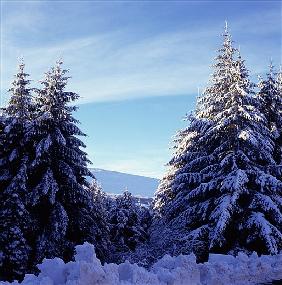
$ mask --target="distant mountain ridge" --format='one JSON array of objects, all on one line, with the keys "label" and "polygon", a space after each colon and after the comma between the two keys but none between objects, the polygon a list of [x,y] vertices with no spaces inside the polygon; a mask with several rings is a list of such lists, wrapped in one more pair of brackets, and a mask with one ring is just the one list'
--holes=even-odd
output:
[{"label": "distant mountain ridge", "polygon": [[131,174],[95,168],[90,168],[90,170],[95,176],[98,181],[102,186],[103,190],[108,193],[118,194],[122,194],[125,189],[128,189],[134,196],[139,197],[153,197],[159,183],[158,179],[154,178]]}]

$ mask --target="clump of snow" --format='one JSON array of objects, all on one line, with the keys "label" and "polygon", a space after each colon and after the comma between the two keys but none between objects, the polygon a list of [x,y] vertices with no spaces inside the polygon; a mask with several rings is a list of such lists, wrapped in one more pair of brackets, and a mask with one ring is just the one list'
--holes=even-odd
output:
[{"label": "clump of snow", "polygon": [[30,285],[128,285],[132,284],[139,285],[183,285],[197,285],[244,284],[256,284],[265,282],[275,279],[282,279],[282,253],[272,256],[260,256],[259,258],[255,252],[250,257],[243,253],[239,253],[237,257],[227,255],[211,254],[208,262],[201,264],[196,264],[196,259],[194,255],[182,255],[175,257],[167,255],[155,263],[149,271],[135,264],[131,264],[127,261],[121,264],[109,264],[101,265],[95,254],[94,246],[88,243],[76,247],[75,262],[64,263],[60,258],[48,259],[44,259],[42,263],[38,267],[41,272],[38,276],[27,274],[21,284],[16,281],[12,283],[4,282],[0,282],[1,285],[13,284]]}]

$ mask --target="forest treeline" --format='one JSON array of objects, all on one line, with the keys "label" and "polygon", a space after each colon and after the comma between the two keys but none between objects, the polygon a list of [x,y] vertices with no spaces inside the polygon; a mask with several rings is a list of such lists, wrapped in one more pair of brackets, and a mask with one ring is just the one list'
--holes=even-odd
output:
[{"label": "forest treeline", "polygon": [[[60,257],[67,261],[72,259],[74,246],[87,241],[94,244],[98,257],[104,262],[122,262],[127,259],[147,267],[164,254],[178,255],[194,252],[199,262],[205,260],[210,252],[236,255],[240,250],[250,254],[254,250],[259,254],[278,254],[282,249],[282,72],[276,72],[271,62],[267,75],[256,83],[251,82],[244,60],[234,44],[226,26],[223,36],[223,42],[216,57],[210,82],[198,100],[194,111],[187,118],[187,127],[179,131],[175,137],[173,158],[168,162],[168,170],[160,183],[150,208],[145,207],[136,202],[127,190],[116,199],[105,194],[87,167],[90,162],[84,149],[85,145],[78,137],[85,136],[73,115],[77,108],[74,103],[80,96],[67,90],[68,72],[59,61],[46,73],[40,88],[33,88],[22,61],[11,85],[9,103],[1,109],[0,128],[0,279],[5,280],[21,279],[25,273],[36,272],[36,265],[46,258]],[[87,182],[87,177],[93,177],[92,183]]]}]

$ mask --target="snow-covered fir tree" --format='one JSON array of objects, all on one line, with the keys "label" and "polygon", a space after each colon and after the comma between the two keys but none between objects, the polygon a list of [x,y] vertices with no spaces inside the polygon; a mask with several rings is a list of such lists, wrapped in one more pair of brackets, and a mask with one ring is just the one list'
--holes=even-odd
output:
[{"label": "snow-covered fir tree", "polygon": [[9,101],[7,107],[3,109],[2,120],[4,127],[1,133],[1,148],[0,171],[0,180],[1,190],[0,195],[1,199],[0,212],[0,260],[0,278],[9,279],[20,278],[28,268],[29,262],[30,247],[28,241],[29,234],[32,229],[31,218],[29,213],[26,208],[26,199],[28,190],[27,185],[27,178],[29,158],[29,150],[30,144],[26,139],[26,135],[30,126],[30,120],[32,116],[33,107],[30,84],[29,76],[24,70],[25,63],[21,62],[17,73],[10,89],[11,96]]},{"label": "snow-covered fir tree", "polygon": [[92,215],[94,227],[93,228],[92,234],[95,239],[95,250],[97,255],[100,256],[103,261],[108,261],[109,257],[110,243],[110,235],[109,214],[107,210],[107,206],[108,200],[107,196],[105,192],[103,192],[102,188],[98,181],[94,178],[90,186],[89,190],[93,196],[92,209]]},{"label": "snow-covered fir tree", "polygon": [[261,79],[258,85],[260,89],[257,95],[258,100],[260,105],[260,110],[265,116],[267,120],[268,124],[268,128],[270,129],[275,141],[274,156],[277,163],[280,164],[282,163],[282,154],[281,150],[282,140],[282,106],[281,83],[281,73],[277,75],[274,70],[274,67],[271,61],[269,68],[266,79]]},{"label": "snow-covered fir tree", "polygon": [[22,164],[18,172],[1,195],[1,201],[3,201],[0,208],[0,244],[1,248],[0,253],[0,275],[2,280],[12,280],[21,278],[27,271],[28,267],[31,248],[30,247],[28,241],[29,234],[32,228],[31,220],[29,212],[26,209],[25,201],[27,178],[26,172],[27,172],[26,162],[23,158]]},{"label": "snow-covered fir tree", "polygon": [[234,62],[234,55],[237,50],[233,47],[231,37],[226,23],[225,31],[223,35],[224,39],[222,47],[219,49],[219,53],[216,58],[213,66],[215,70],[212,76],[213,84],[207,87],[204,92],[205,96],[199,97],[197,103],[196,117],[194,113],[192,113],[184,119],[189,122],[188,127],[178,132],[175,137],[174,142],[174,156],[168,164],[169,168],[166,174],[161,181],[154,199],[154,207],[157,212],[164,210],[164,205],[170,200],[175,197],[175,193],[173,192],[171,183],[175,180],[175,175],[179,170],[184,168],[189,161],[197,159],[199,164],[203,160],[207,160],[201,151],[198,151],[197,140],[207,129],[212,123],[213,116],[223,107],[223,103],[218,100],[217,104],[213,104],[214,100],[214,93],[219,98],[223,97],[227,92],[228,82],[230,79],[228,75],[228,71],[233,68]]},{"label": "snow-covered fir tree", "polygon": [[[278,176],[269,170],[277,167],[273,155],[274,143],[272,134],[268,128],[268,122],[265,116],[260,111],[256,100],[253,95],[253,85],[248,78],[248,72],[241,57],[233,46],[230,34],[226,27],[224,35],[224,42],[215,63],[210,85],[204,92],[203,97],[199,100],[197,108],[189,127],[178,135],[175,154],[170,163],[169,173],[161,183],[154,201],[154,206],[157,217],[151,235],[151,240],[156,243],[159,251],[163,254],[167,252],[174,254],[193,252],[201,259],[205,259],[208,252],[229,253],[235,253],[240,250],[253,251],[274,254],[279,252],[282,248],[282,240],[281,227],[282,223],[281,206],[282,183]],[[158,242],[158,236],[167,237]],[[169,193],[167,199],[163,193]]]},{"label": "snow-covered fir tree", "polygon": [[229,86],[234,82],[233,74],[230,73],[234,68],[234,61],[236,56],[237,50],[233,45],[233,42],[226,23],[225,29],[223,35],[223,42],[222,47],[218,49],[218,54],[215,59],[215,62],[212,66],[214,70],[211,76],[210,80],[212,84],[205,88],[203,95],[198,98],[197,106],[196,110],[198,118],[213,120],[213,117],[217,115],[225,106],[225,99],[226,93],[230,93]]},{"label": "snow-covered fir tree", "polygon": [[113,258],[115,262],[120,262],[124,261],[126,255],[130,252],[134,251],[139,243],[143,242],[147,239],[146,224],[144,223],[145,219],[145,215],[143,215],[143,219],[139,208],[136,204],[131,194],[128,190],[125,190],[122,195],[116,198],[116,206],[112,210],[110,214],[111,240],[113,244],[115,252]]},{"label": "snow-covered fir tree", "polygon": [[100,217],[93,204],[93,196],[89,188],[89,184],[86,179],[87,175],[93,177],[87,166],[88,161],[86,153],[81,149],[86,145],[77,137],[86,135],[76,126],[78,122],[71,114],[77,109],[72,103],[80,96],[73,92],[66,91],[66,86],[68,81],[67,70],[62,68],[62,61],[58,61],[55,67],[50,70],[42,82],[43,88],[38,92],[37,103],[37,116],[33,123],[33,127],[30,138],[34,143],[33,159],[31,165],[31,172],[29,180],[29,188],[33,190],[29,194],[30,211],[35,218],[37,227],[33,234],[34,246],[35,264],[39,262],[45,257],[51,258],[56,256],[71,259],[73,246],[88,241],[99,247],[100,234],[97,228]]},{"label": "snow-covered fir tree", "polygon": [[[190,114],[184,119],[189,122],[189,126],[186,128],[178,132],[174,138],[174,144],[173,148],[174,152],[173,158],[171,159],[167,165],[168,166],[168,170],[166,174],[160,182],[158,189],[155,196],[153,200],[153,205],[156,216],[161,216],[165,214],[165,209],[167,204],[175,198],[176,192],[173,190],[172,185],[178,172],[185,167],[188,162],[193,159],[201,158],[202,153],[198,151],[197,142],[201,134],[203,134],[210,124],[209,120],[205,120],[196,118],[194,114]],[[182,155],[185,151],[186,155]]]},{"label": "snow-covered fir tree", "polygon": [[[94,178],[91,182],[89,189],[91,192],[93,196],[94,202],[102,208],[103,208],[106,203],[107,197],[106,193],[104,192],[103,192],[101,184],[98,182],[96,178]],[[103,211],[106,209],[102,209]]]}]

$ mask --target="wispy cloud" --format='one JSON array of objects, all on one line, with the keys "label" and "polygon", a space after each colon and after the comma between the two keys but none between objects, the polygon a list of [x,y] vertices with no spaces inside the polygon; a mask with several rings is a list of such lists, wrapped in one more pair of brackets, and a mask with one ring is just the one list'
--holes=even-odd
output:
[{"label": "wispy cloud", "polygon": [[203,78],[207,73],[203,63],[196,64],[197,58],[207,54],[199,47],[191,58],[191,53],[196,44],[192,42],[203,43],[207,37],[211,36],[207,33],[192,33],[182,32],[164,34],[130,43],[124,43],[127,36],[126,31],[119,31],[106,34],[66,41],[55,45],[32,48],[21,48],[11,45],[4,52],[6,66],[3,86],[7,86],[16,63],[14,59],[24,53],[28,70],[37,75],[41,73],[53,62],[62,55],[70,69],[73,76],[72,85],[82,96],[81,102],[116,100],[130,98],[187,93],[188,90],[196,91],[198,78]]},{"label": "wispy cloud", "polygon": [[[218,45],[219,26],[215,24],[192,30],[179,30],[168,32],[162,32],[141,37],[132,36],[132,30],[124,27],[118,30],[111,30],[101,33],[95,33],[85,37],[74,35],[73,39],[62,40],[58,38],[55,42],[30,45],[26,42],[23,44],[13,36],[13,32],[20,26],[26,32],[31,32],[35,34],[44,32],[44,26],[49,24],[39,5],[32,5],[22,11],[10,13],[3,22],[4,40],[2,47],[3,63],[1,67],[2,80],[1,89],[7,89],[16,65],[16,58],[21,55],[26,56],[27,70],[31,72],[34,80],[38,81],[49,66],[59,58],[63,57],[73,77],[69,86],[82,95],[80,103],[99,101],[119,100],[131,98],[166,95],[196,93],[198,86],[202,87],[206,84],[210,71],[208,67],[211,62],[211,58],[215,55],[214,51]],[[248,18],[241,18],[230,25],[235,34],[254,33],[262,35],[278,29],[271,21],[274,11],[269,11],[264,16],[265,21],[264,26],[259,29],[250,24],[258,20],[258,16],[250,14]],[[248,40],[241,43],[251,59],[252,66],[255,72],[261,72],[264,68],[260,61],[253,59],[254,42]],[[248,32],[244,31],[248,24]]]}]

